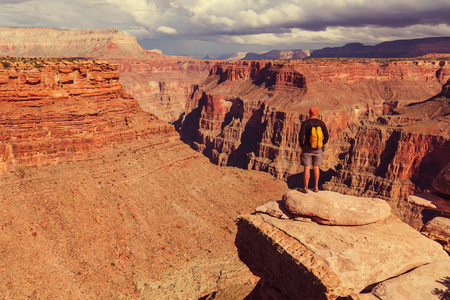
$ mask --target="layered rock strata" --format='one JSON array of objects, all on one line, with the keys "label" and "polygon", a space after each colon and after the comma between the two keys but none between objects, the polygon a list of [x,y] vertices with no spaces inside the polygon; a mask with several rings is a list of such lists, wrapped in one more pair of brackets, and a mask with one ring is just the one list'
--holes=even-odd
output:
[{"label": "layered rock strata", "polygon": [[172,126],[159,120],[153,115],[143,112],[136,101],[122,90],[116,65],[91,61],[33,60],[13,61],[3,60],[3,68],[0,68],[0,109],[2,113],[0,119],[0,171],[3,172],[28,166],[39,166],[52,165],[65,160],[84,160],[104,147],[109,147],[115,144],[144,138],[145,136],[162,133],[177,136]]},{"label": "layered rock strata", "polygon": [[266,174],[238,169],[220,168],[182,142],[172,126],[140,108],[136,100],[121,90],[116,64],[88,61],[50,60],[9,60],[0,68],[0,192],[0,299],[49,298],[86,299],[196,299],[221,293],[235,299],[248,289],[253,277],[238,257],[233,243],[236,230],[234,224],[235,217],[285,192],[286,184]]},{"label": "layered rock strata", "polygon": [[137,99],[143,110],[155,114],[162,120],[168,122],[172,122],[178,119],[186,110],[187,101],[198,88],[199,83],[204,81],[209,74],[212,67],[211,61],[193,61],[185,58],[169,57],[156,57],[151,60],[140,60],[118,61],[119,71],[121,75],[120,79],[125,91]]},{"label": "layered rock strata", "polygon": [[301,172],[298,137],[301,123],[305,118],[310,105],[318,106],[323,120],[329,125],[330,141],[326,148],[323,169],[327,180],[341,170],[336,179],[326,188],[347,193],[397,199],[402,199],[407,195],[431,187],[432,180],[448,161],[449,141],[448,117],[449,103],[447,96],[449,73],[446,61],[420,60],[415,61],[399,60],[386,61],[378,60],[309,60],[305,61],[265,61],[221,62],[211,70],[211,75],[192,97],[185,115],[181,118],[179,127],[183,138],[192,141],[193,148],[203,153],[214,163],[266,171],[293,184],[300,184],[296,174]]},{"label": "layered rock strata", "polygon": [[358,299],[371,291],[374,286],[391,278],[405,273],[417,267],[442,260],[449,261],[449,257],[438,243],[428,239],[392,215],[375,223],[358,226],[335,226],[321,225],[308,218],[284,219],[261,213],[240,216],[238,220],[238,230],[236,242],[241,260],[249,266],[253,273],[262,278],[262,290],[271,291],[290,299]]}]

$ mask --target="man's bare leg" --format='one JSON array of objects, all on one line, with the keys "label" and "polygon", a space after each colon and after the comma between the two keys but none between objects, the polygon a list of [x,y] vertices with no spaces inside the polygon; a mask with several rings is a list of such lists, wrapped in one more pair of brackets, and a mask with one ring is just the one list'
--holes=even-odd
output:
[{"label": "man's bare leg", "polygon": [[320,174],[320,170],[319,166],[313,166],[314,176],[315,182],[314,189],[317,190],[318,190],[319,178]]},{"label": "man's bare leg", "polygon": [[308,188],[309,181],[310,177],[310,168],[312,167],[308,166],[304,166],[304,172],[303,177],[304,185],[304,189],[307,190]]}]

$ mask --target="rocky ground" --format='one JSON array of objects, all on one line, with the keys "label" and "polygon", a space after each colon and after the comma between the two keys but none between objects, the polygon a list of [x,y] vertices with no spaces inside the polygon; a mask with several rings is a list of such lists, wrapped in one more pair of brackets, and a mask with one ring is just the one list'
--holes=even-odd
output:
[{"label": "rocky ground", "polygon": [[164,137],[155,136],[148,142],[117,146],[100,153],[96,159],[80,162],[70,162],[46,167],[13,169],[0,176],[1,193],[0,228],[0,297],[6,299],[33,298],[70,298],[97,299],[102,298],[191,299],[239,285],[238,292],[252,277],[238,258],[234,244],[236,229],[234,222],[236,217],[271,199],[278,199],[287,188],[286,184],[264,173],[214,166],[207,159],[175,139],[163,142]]}]

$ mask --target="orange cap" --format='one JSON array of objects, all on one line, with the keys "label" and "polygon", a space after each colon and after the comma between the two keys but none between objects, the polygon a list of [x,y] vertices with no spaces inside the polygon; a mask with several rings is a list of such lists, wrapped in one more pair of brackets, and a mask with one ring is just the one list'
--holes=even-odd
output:
[{"label": "orange cap", "polygon": [[309,111],[310,117],[316,117],[318,114],[318,108],[316,107],[311,107]]}]

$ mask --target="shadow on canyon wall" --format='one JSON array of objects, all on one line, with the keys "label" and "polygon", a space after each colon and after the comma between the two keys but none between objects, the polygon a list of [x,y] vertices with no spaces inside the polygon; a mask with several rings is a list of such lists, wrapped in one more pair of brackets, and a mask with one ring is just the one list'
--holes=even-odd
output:
[{"label": "shadow on canyon wall", "polygon": [[[252,114],[245,125],[241,135],[239,146],[229,154],[226,164],[228,166],[237,167],[246,169],[249,162],[248,155],[256,150],[258,145],[261,141],[267,122],[263,120],[265,105],[263,104],[258,109],[253,111]],[[173,123],[176,129],[180,134],[181,140],[185,143],[191,146],[194,150],[199,151],[197,143],[207,145],[204,149],[200,150],[203,154],[209,158],[212,163],[219,164],[218,157],[213,154],[214,146],[203,140],[199,134],[200,128],[200,123],[202,111],[206,103],[206,94],[204,94],[199,101],[197,107],[187,114],[183,114],[178,120]],[[242,122],[244,112],[243,101],[238,98],[232,100],[230,111],[225,114],[224,120],[220,126],[221,132],[218,137],[224,140],[224,133],[233,126],[233,121]]]}]

